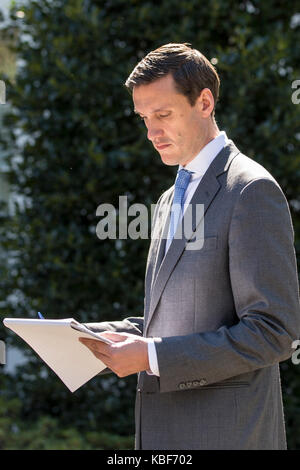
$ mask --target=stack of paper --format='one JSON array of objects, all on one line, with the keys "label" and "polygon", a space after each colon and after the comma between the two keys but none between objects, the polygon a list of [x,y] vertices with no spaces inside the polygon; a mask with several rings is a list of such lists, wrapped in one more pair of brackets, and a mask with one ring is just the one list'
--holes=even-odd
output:
[{"label": "stack of paper", "polygon": [[93,338],[110,344],[112,342],[101,336],[101,334],[93,332],[72,318],[58,320],[11,318],[5,318],[3,321],[4,325],[9,328],[21,337],[43,360],[58,376],[72,393],[92,378],[106,368],[105,364],[95,357],[90,350],[79,341],[79,337]]}]

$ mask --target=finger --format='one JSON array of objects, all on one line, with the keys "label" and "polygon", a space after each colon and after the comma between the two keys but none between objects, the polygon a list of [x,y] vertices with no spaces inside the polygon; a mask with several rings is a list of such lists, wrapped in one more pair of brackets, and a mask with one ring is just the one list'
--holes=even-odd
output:
[{"label": "finger", "polygon": [[94,352],[92,352],[96,358],[102,362],[108,367],[109,367],[109,357],[102,354],[96,351]]},{"label": "finger", "polygon": [[102,354],[105,356],[109,356],[109,352],[106,344],[99,341],[85,338],[81,337],[78,337],[79,341],[85,346],[93,353],[98,352],[96,353]]},{"label": "finger", "polygon": [[106,331],[105,332],[101,332],[101,335],[111,340],[116,342],[120,342],[125,341],[128,337],[128,335],[122,333]]},{"label": "finger", "polygon": [[99,346],[101,347],[102,345],[105,346],[105,343],[104,343],[99,340],[83,337],[78,337],[79,341],[87,345],[93,346],[91,345]]},{"label": "finger", "polygon": [[109,368],[114,372],[114,362],[110,356],[107,356],[99,352],[95,351],[91,351],[94,356],[99,360],[102,362]]}]

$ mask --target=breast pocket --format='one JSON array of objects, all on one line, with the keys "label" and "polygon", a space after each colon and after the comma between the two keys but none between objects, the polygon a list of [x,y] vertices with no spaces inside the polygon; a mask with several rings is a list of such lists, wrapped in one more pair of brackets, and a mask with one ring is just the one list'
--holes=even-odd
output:
[{"label": "breast pocket", "polygon": [[182,255],[182,260],[187,261],[193,262],[199,257],[207,253],[216,252],[218,245],[218,236],[213,236],[197,240],[191,240],[187,245]]}]

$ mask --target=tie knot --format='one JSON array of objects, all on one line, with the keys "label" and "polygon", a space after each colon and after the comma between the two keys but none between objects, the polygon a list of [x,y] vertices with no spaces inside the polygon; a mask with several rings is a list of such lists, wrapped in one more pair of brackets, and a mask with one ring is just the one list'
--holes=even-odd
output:
[{"label": "tie knot", "polygon": [[182,169],[178,172],[175,184],[175,188],[179,188],[185,190],[186,190],[187,187],[190,181],[192,174],[193,173],[189,171],[184,169]]}]

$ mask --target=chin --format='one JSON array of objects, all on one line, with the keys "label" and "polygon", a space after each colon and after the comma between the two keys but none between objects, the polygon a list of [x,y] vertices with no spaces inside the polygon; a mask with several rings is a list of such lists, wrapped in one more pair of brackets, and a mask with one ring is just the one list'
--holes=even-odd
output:
[{"label": "chin", "polygon": [[162,162],[166,165],[171,166],[179,165],[178,159],[176,157],[172,156],[162,155],[160,154]]}]

